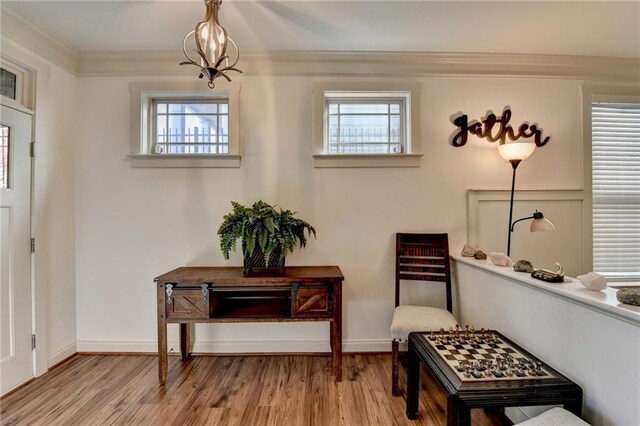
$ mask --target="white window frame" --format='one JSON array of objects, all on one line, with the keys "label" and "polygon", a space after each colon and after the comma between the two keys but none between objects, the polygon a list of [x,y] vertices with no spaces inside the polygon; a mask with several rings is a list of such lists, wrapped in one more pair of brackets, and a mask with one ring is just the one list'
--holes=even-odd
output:
[{"label": "white window frame", "polygon": [[[583,264],[588,272],[593,270],[593,186],[592,178],[593,174],[592,161],[592,102],[640,102],[640,85],[614,84],[603,84],[587,82],[582,85],[583,119],[583,137],[584,141],[583,160],[584,201],[583,206]],[[623,285],[640,286],[640,282],[634,279],[629,279],[610,277],[607,281],[625,283]]]},{"label": "white window frame", "polygon": [[[169,168],[180,167],[188,168],[195,167],[240,167],[240,113],[239,109],[240,83],[236,82],[218,84],[214,90],[202,87],[202,82],[198,80],[190,82],[176,82],[166,81],[144,82],[134,82],[130,84],[131,102],[131,137],[129,158],[132,167],[165,167]],[[229,106],[229,148],[227,154],[157,154],[152,152],[153,138],[153,101],[157,100],[190,100],[194,102],[205,100],[227,99]]]},{"label": "white window frame", "polygon": [[[422,155],[421,151],[420,124],[420,82],[411,81],[330,82],[318,82],[314,83],[313,134],[313,149],[314,167],[318,168],[329,167],[419,167]],[[403,148],[401,153],[381,154],[328,153],[328,99],[337,99],[353,101],[358,100],[365,102],[379,100],[402,99],[405,108],[401,125],[405,138],[401,143]]]}]

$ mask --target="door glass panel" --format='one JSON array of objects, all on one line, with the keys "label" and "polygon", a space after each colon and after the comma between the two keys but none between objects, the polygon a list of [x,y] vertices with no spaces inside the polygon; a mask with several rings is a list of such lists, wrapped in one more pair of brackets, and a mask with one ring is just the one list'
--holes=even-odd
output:
[{"label": "door glass panel", "polygon": [[10,130],[8,126],[1,125],[0,128],[0,189],[5,189],[9,187],[9,181],[8,183],[9,173],[10,145]]},{"label": "door glass panel", "polygon": [[10,72],[4,69],[0,68],[0,95],[16,100],[16,74]]}]

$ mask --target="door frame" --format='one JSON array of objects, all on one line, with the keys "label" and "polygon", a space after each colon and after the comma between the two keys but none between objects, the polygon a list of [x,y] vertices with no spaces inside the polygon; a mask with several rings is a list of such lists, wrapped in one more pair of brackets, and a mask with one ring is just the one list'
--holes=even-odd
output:
[{"label": "door frame", "polygon": [[[16,100],[0,95],[0,104],[31,116],[31,142],[36,141],[36,92],[37,70],[14,59],[15,55],[11,54],[12,49],[4,45],[0,56],[0,67],[17,74],[17,81]],[[48,371],[48,364],[47,343],[48,339],[47,326],[47,306],[46,289],[43,284],[36,279],[36,252],[32,252],[30,256],[31,323],[31,333],[36,336],[36,348],[32,352],[32,360],[33,376],[38,377]],[[35,155],[30,158],[30,234],[31,238],[36,238],[35,219]]]}]

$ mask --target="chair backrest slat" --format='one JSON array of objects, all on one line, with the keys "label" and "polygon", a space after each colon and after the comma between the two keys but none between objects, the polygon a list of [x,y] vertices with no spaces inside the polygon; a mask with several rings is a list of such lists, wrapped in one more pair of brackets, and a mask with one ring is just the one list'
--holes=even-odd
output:
[{"label": "chair backrest slat", "polygon": [[440,282],[444,283],[446,288],[447,310],[452,311],[450,266],[448,240],[448,234],[432,234],[398,233],[396,237],[396,306],[399,305],[400,280],[409,280]]}]

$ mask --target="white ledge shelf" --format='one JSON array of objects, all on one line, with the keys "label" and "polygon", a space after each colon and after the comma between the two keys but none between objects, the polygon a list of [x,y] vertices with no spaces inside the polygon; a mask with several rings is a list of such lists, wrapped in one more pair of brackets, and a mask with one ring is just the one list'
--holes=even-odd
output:
[{"label": "white ledge shelf", "polygon": [[640,307],[621,303],[616,298],[617,288],[607,288],[601,291],[594,291],[586,289],[576,278],[566,277],[564,283],[553,284],[534,279],[528,274],[514,271],[512,267],[503,267],[495,265],[488,259],[482,260],[455,255],[450,255],[453,260],[472,266],[498,276],[509,279],[517,285],[521,285],[582,306],[640,327]]}]

